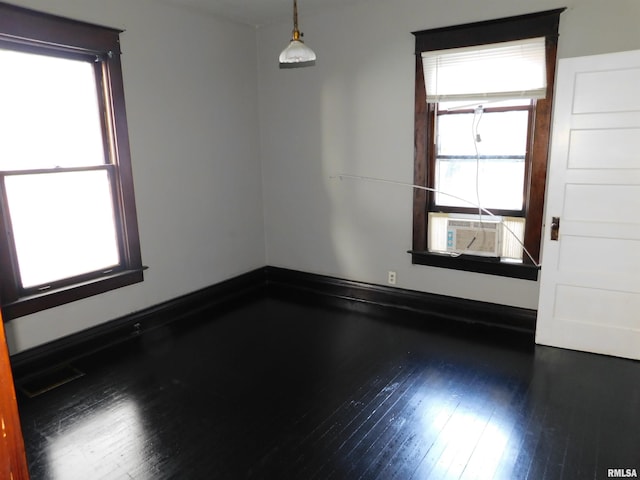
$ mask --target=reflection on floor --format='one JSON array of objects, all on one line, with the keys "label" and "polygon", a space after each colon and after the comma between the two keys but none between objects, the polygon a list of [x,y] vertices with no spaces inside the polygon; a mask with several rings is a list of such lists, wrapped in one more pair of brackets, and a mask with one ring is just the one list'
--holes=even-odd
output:
[{"label": "reflection on floor", "polygon": [[262,299],[187,327],[158,330],[133,343],[75,363],[84,376],[38,396],[18,399],[32,479],[312,479],[607,479],[608,469],[640,469],[640,363],[531,345],[531,340],[486,329],[426,327],[427,319],[370,314]]}]

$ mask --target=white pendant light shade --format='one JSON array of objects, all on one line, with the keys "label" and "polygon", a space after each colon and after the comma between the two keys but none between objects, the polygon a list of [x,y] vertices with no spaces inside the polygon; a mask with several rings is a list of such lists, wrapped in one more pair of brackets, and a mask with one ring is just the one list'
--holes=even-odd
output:
[{"label": "white pendant light shade", "polygon": [[281,52],[279,59],[279,63],[283,64],[300,63],[304,62],[305,63],[316,61],[316,54],[300,40],[292,40],[288,46]]},{"label": "white pendant light shade", "polygon": [[298,28],[297,0],[294,0],[293,9],[293,21],[294,25],[291,42],[289,44],[281,53],[279,57],[279,63],[282,68],[313,65],[316,59],[316,54],[301,40],[302,34]]}]

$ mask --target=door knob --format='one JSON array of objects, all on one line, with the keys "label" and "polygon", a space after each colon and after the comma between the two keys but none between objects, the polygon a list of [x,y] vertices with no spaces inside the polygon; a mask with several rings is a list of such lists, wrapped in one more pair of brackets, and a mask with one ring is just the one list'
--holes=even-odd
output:
[{"label": "door knob", "polygon": [[558,217],[552,217],[551,230],[551,239],[552,241],[556,241],[558,240],[560,224],[560,218]]}]

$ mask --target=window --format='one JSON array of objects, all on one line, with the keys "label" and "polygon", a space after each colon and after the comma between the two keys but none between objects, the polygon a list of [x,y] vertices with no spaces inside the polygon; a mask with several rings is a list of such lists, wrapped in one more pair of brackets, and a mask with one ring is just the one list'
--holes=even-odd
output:
[{"label": "window", "polygon": [[[439,102],[435,114],[435,130],[434,163],[435,167],[434,192],[428,215],[428,252],[474,255],[514,262],[523,261],[523,239],[525,222],[524,199],[528,168],[527,145],[528,133],[533,115],[533,101],[528,99],[489,103],[485,106],[466,102]],[[454,232],[462,232],[457,227],[463,227],[470,222],[476,222],[468,229],[469,239],[449,238]],[[487,238],[487,228],[496,231],[496,235]]]},{"label": "window", "polygon": [[143,280],[128,141],[120,60],[119,31],[40,13],[4,4],[0,4],[0,116],[2,138],[0,145],[0,239],[1,297],[4,316],[10,319],[134,283]]},{"label": "window", "polygon": [[413,240],[412,259],[413,263],[528,279],[537,279],[545,183],[559,16],[563,9],[497,20],[416,32],[415,147],[414,184],[430,188],[414,192]]}]

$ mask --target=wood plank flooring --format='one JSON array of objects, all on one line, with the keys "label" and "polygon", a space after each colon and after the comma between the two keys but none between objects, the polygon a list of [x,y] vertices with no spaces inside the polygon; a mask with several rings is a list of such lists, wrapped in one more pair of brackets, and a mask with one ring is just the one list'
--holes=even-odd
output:
[{"label": "wood plank flooring", "polygon": [[380,314],[300,304],[276,299],[260,299],[224,313],[210,313],[199,321],[149,332],[139,340],[72,364],[85,375],[32,399],[20,394],[19,403],[31,478],[63,480],[134,479],[533,479],[606,479],[610,469],[634,469],[640,476],[640,362],[534,346],[531,339],[484,328],[425,326],[432,321],[394,313]]}]

